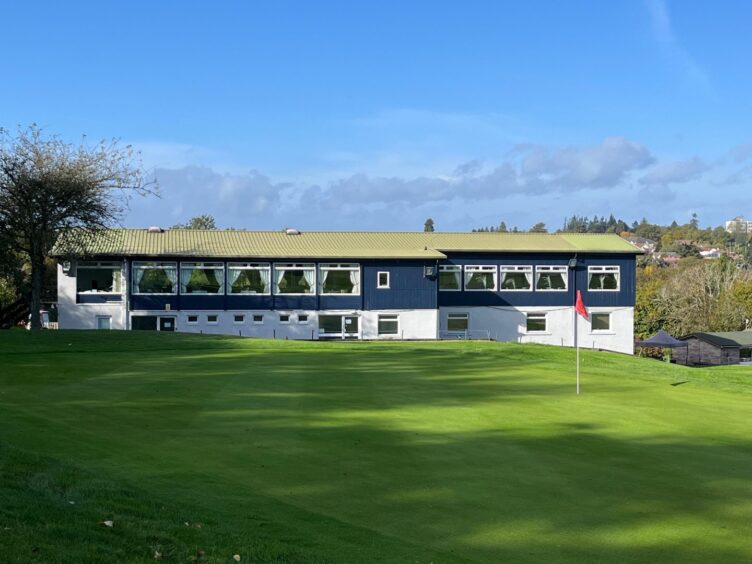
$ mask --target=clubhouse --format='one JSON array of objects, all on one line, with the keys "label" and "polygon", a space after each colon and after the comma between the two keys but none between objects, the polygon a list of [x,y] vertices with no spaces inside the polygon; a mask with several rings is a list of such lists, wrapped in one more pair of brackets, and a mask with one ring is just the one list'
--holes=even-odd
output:
[{"label": "clubhouse", "polygon": [[[60,329],[109,329],[195,332],[284,339],[442,339],[476,338],[573,346],[575,316],[581,346],[631,353],[633,349],[633,318],[635,298],[635,258],[641,251],[615,234],[360,232],[328,232],[159,229],[154,227],[146,229],[115,229],[76,236],[75,254],[65,241],[59,241],[54,253],[58,259],[58,309]],[[572,314],[576,291],[580,289],[590,314],[589,321]]]}]

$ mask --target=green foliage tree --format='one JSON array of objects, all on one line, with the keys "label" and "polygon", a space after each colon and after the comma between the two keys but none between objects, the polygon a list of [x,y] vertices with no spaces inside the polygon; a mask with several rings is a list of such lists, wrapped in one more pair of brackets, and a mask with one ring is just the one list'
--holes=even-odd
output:
[{"label": "green foliage tree", "polygon": [[544,222],[539,222],[535,224],[534,224],[529,231],[529,232],[534,233],[547,233],[547,229]]},{"label": "green foliage tree", "polygon": [[431,218],[429,218],[425,221],[424,226],[424,232],[433,232],[435,231],[434,220]]},{"label": "green foliage tree", "polygon": [[186,223],[173,225],[171,229],[181,229],[204,230],[216,230],[217,228],[215,218],[211,215],[207,214],[203,214],[189,219]]},{"label": "green foliage tree", "polygon": [[77,146],[65,142],[59,138],[46,136],[38,126],[33,125],[12,135],[3,129],[0,134],[0,248],[19,253],[28,260],[31,276],[31,329],[41,329],[39,314],[45,274],[45,260],[56,240],[60,240],[70,254],[77,253],[76,234],[101,230],[118,221],[129,195],[151,193],[155,185],[145,179],[135,153],[130,146],[121,147],[117,141],[96,143],[92,147],[83,143]]}]

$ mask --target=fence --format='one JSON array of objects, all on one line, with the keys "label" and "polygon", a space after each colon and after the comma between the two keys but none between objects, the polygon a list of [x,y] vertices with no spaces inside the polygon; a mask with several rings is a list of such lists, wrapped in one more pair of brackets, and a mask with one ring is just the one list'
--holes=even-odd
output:
[{"label": "fence", "polygon": [[439,331],[439,339],[444,340],[491,340],[491,335],[489,330],[468,330],[464,331]]}]

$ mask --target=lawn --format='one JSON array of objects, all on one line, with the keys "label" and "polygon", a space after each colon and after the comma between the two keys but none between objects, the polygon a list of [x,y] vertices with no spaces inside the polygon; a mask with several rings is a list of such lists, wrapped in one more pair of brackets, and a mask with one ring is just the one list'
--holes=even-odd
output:
[{"label": "lawn", "polygon": [[497,343],[303,343],[157,333],[0,331],[0,548],[4,562],[70,562],[161,561],[241,562],[606,562],[752,562],[752,368],[688,369],[621,355],[584,351],[581,396],[574,395],[573,351],[559,348]]}]

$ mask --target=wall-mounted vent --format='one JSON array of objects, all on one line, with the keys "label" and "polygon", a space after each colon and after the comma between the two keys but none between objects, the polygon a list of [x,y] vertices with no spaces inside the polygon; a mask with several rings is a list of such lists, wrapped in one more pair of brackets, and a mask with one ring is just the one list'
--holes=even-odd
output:
[{"label": "wall-mounted vent", "polygon": [[161,227],[157,226],[150,226],[147,230],[148,233],[161,233],[164,231]]},{"label": "wall-mounted vent", "polygon": [[286,227],[285,232],[287,235],[299,235],[301,234],[300,230],[299,230],[295,228],[287,228]]}]

